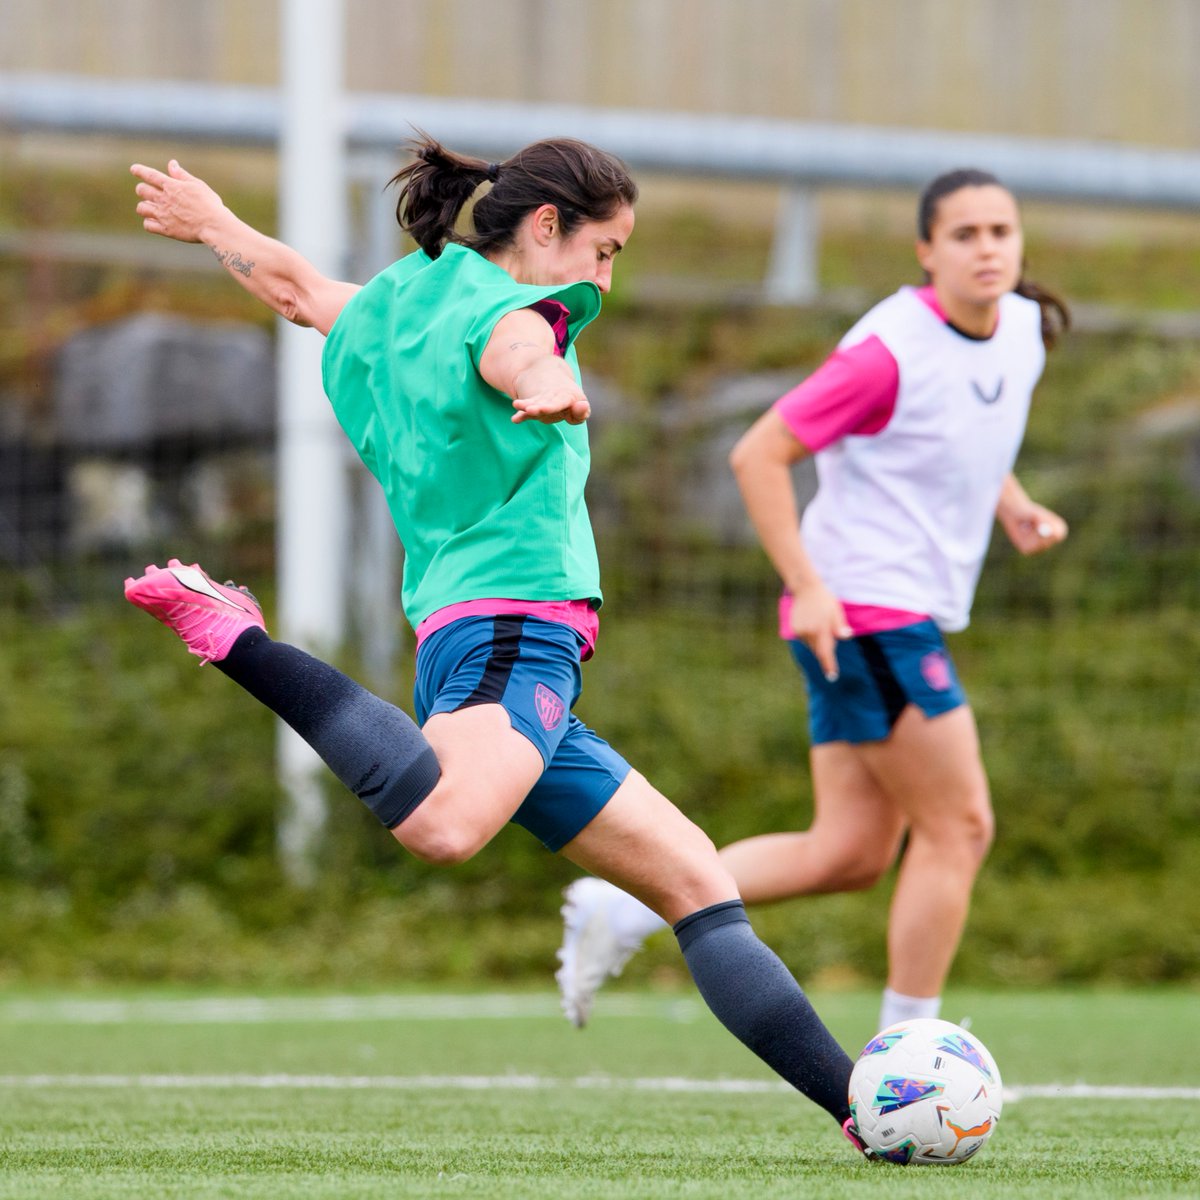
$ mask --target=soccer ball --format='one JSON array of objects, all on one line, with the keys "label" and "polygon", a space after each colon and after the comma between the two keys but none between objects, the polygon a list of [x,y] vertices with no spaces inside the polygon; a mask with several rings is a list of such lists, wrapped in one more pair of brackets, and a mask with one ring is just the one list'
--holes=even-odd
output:
[{"label": "soccer ball", "polygon": [[994,1059],[980,1040],[953,1023],[935,1019],[914,1019],[887,1027],[868,1043],[855,1064],[849,1084],[849,1103],[857,1130],[869,1149],[888,1161],[901,1164],[957,1164],[971,1157],[986,1143],[1001,1116],[1002,1082]]}]

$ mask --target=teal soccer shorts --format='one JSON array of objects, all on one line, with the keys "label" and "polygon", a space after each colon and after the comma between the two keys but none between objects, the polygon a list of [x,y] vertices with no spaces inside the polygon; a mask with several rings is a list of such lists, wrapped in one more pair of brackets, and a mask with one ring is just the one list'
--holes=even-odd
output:
[{"label": "teal soccer shorts", "polygon": [[808,692],[811,741],[813,745],[836,741],[857,743],[886,740],[905,706],[912,704],[932,718],[968,702],[941,634],[933,621],[929,620],[872,634],[863,634],[837,642],[838,680],[828,682],[810,648],[798,639],[788,641],[793,655],[804,674]]},{"label": "teal soccer shorts", "polygon": [[414,697],[417,719],[422,726],[431,716],[485,703],[500,703],[506,710],[513,726],[538,748],[546,769],[512,818],[555,852],[571,840],[598,814],[630,772],[629,764],[571,712],[581,692],[581,637],[568,626],[525,615],[464,617],[427,636],[417,652]]}]

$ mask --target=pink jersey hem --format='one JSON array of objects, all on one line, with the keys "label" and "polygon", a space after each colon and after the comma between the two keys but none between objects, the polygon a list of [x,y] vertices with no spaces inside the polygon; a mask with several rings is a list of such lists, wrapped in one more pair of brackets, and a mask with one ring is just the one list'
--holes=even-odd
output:
[{"label": "pink jersey hem", "polygon": [[[858,604],[842,601],[843,609],[853,635],[873,634],[914,624],[930,619],[928,614],[884,606]],[[796,638],[791,625],[792,595],[785,591],[779,600],[779,637],[789,640]]]},{"label": "pink jersey hem", "polygon": [[600,621],[598,612],[588,600],[552,601],[533,601],[506,599],[479,599],[449,605],[434,612],[417,626],[416,639],[418,648],[427,637],[457,620],[472,616],[531,615],[550,622],[567,625],[580,635],[585,643],[580,656],[583,661],[593,656]]}]

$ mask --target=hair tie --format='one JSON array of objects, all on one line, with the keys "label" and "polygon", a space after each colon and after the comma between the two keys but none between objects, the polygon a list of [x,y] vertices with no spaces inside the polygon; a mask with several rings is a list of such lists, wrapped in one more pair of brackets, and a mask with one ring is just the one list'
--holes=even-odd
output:
[{"label": "hair tie", "polygon": [[500,164],[496,162],[489,162],[486,168],[486,179],[493,184],[497,181],[500,171]]}]

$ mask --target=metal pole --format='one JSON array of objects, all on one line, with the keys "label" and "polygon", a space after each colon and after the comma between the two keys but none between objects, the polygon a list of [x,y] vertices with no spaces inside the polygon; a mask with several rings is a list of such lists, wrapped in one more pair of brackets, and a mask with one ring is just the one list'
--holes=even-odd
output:
[{"label": "metal pole", "polygon": [[815,301],[819,290],[817,256],[819,239],[817,199],[813,189],[805,186],[787,185],[782,188],[764,294],[768,302],[776,304],[800,304]]},{"label": "metal pole", "polygon": [[[316,333],[281,322],[278,344],[279,421],[277,510],[278,604],[280,635],[319,654],[331,654],[343,641],[345,604],[346,488],[343,438],[322,390],[320,364],[323,342]],[[301,252],[325,275],[344,278],[346,265],[345,126],[342,92],[344,20],[341,0],[285,0],[281,9],[282,89],[279,197],[281,239]],[[277,835],[284,868],[295,882],[305,885],[315,881],[317,849],[326,817],[322,764],[313,751],[287,727],[280,724],[277,745],[278,776],[287,796]]]},{"label": "metal pole", "polygon": [[[353,508],[356,536],[351,539],[355,585],[352,611],[368,686],[387,697],[393,689],[395,665],[401,647],[399,602],[401,547],[383,491],[363,468],[356,466],[354,476],[358,484]],[[401,255],[401,237],[395,214],[395,197],[384,185],[400,166],[396,156],[375,153],[351,159],[350,173],[358,187],[360,201],[354,251],[354,277],[364,282],[393,263]]]}]

